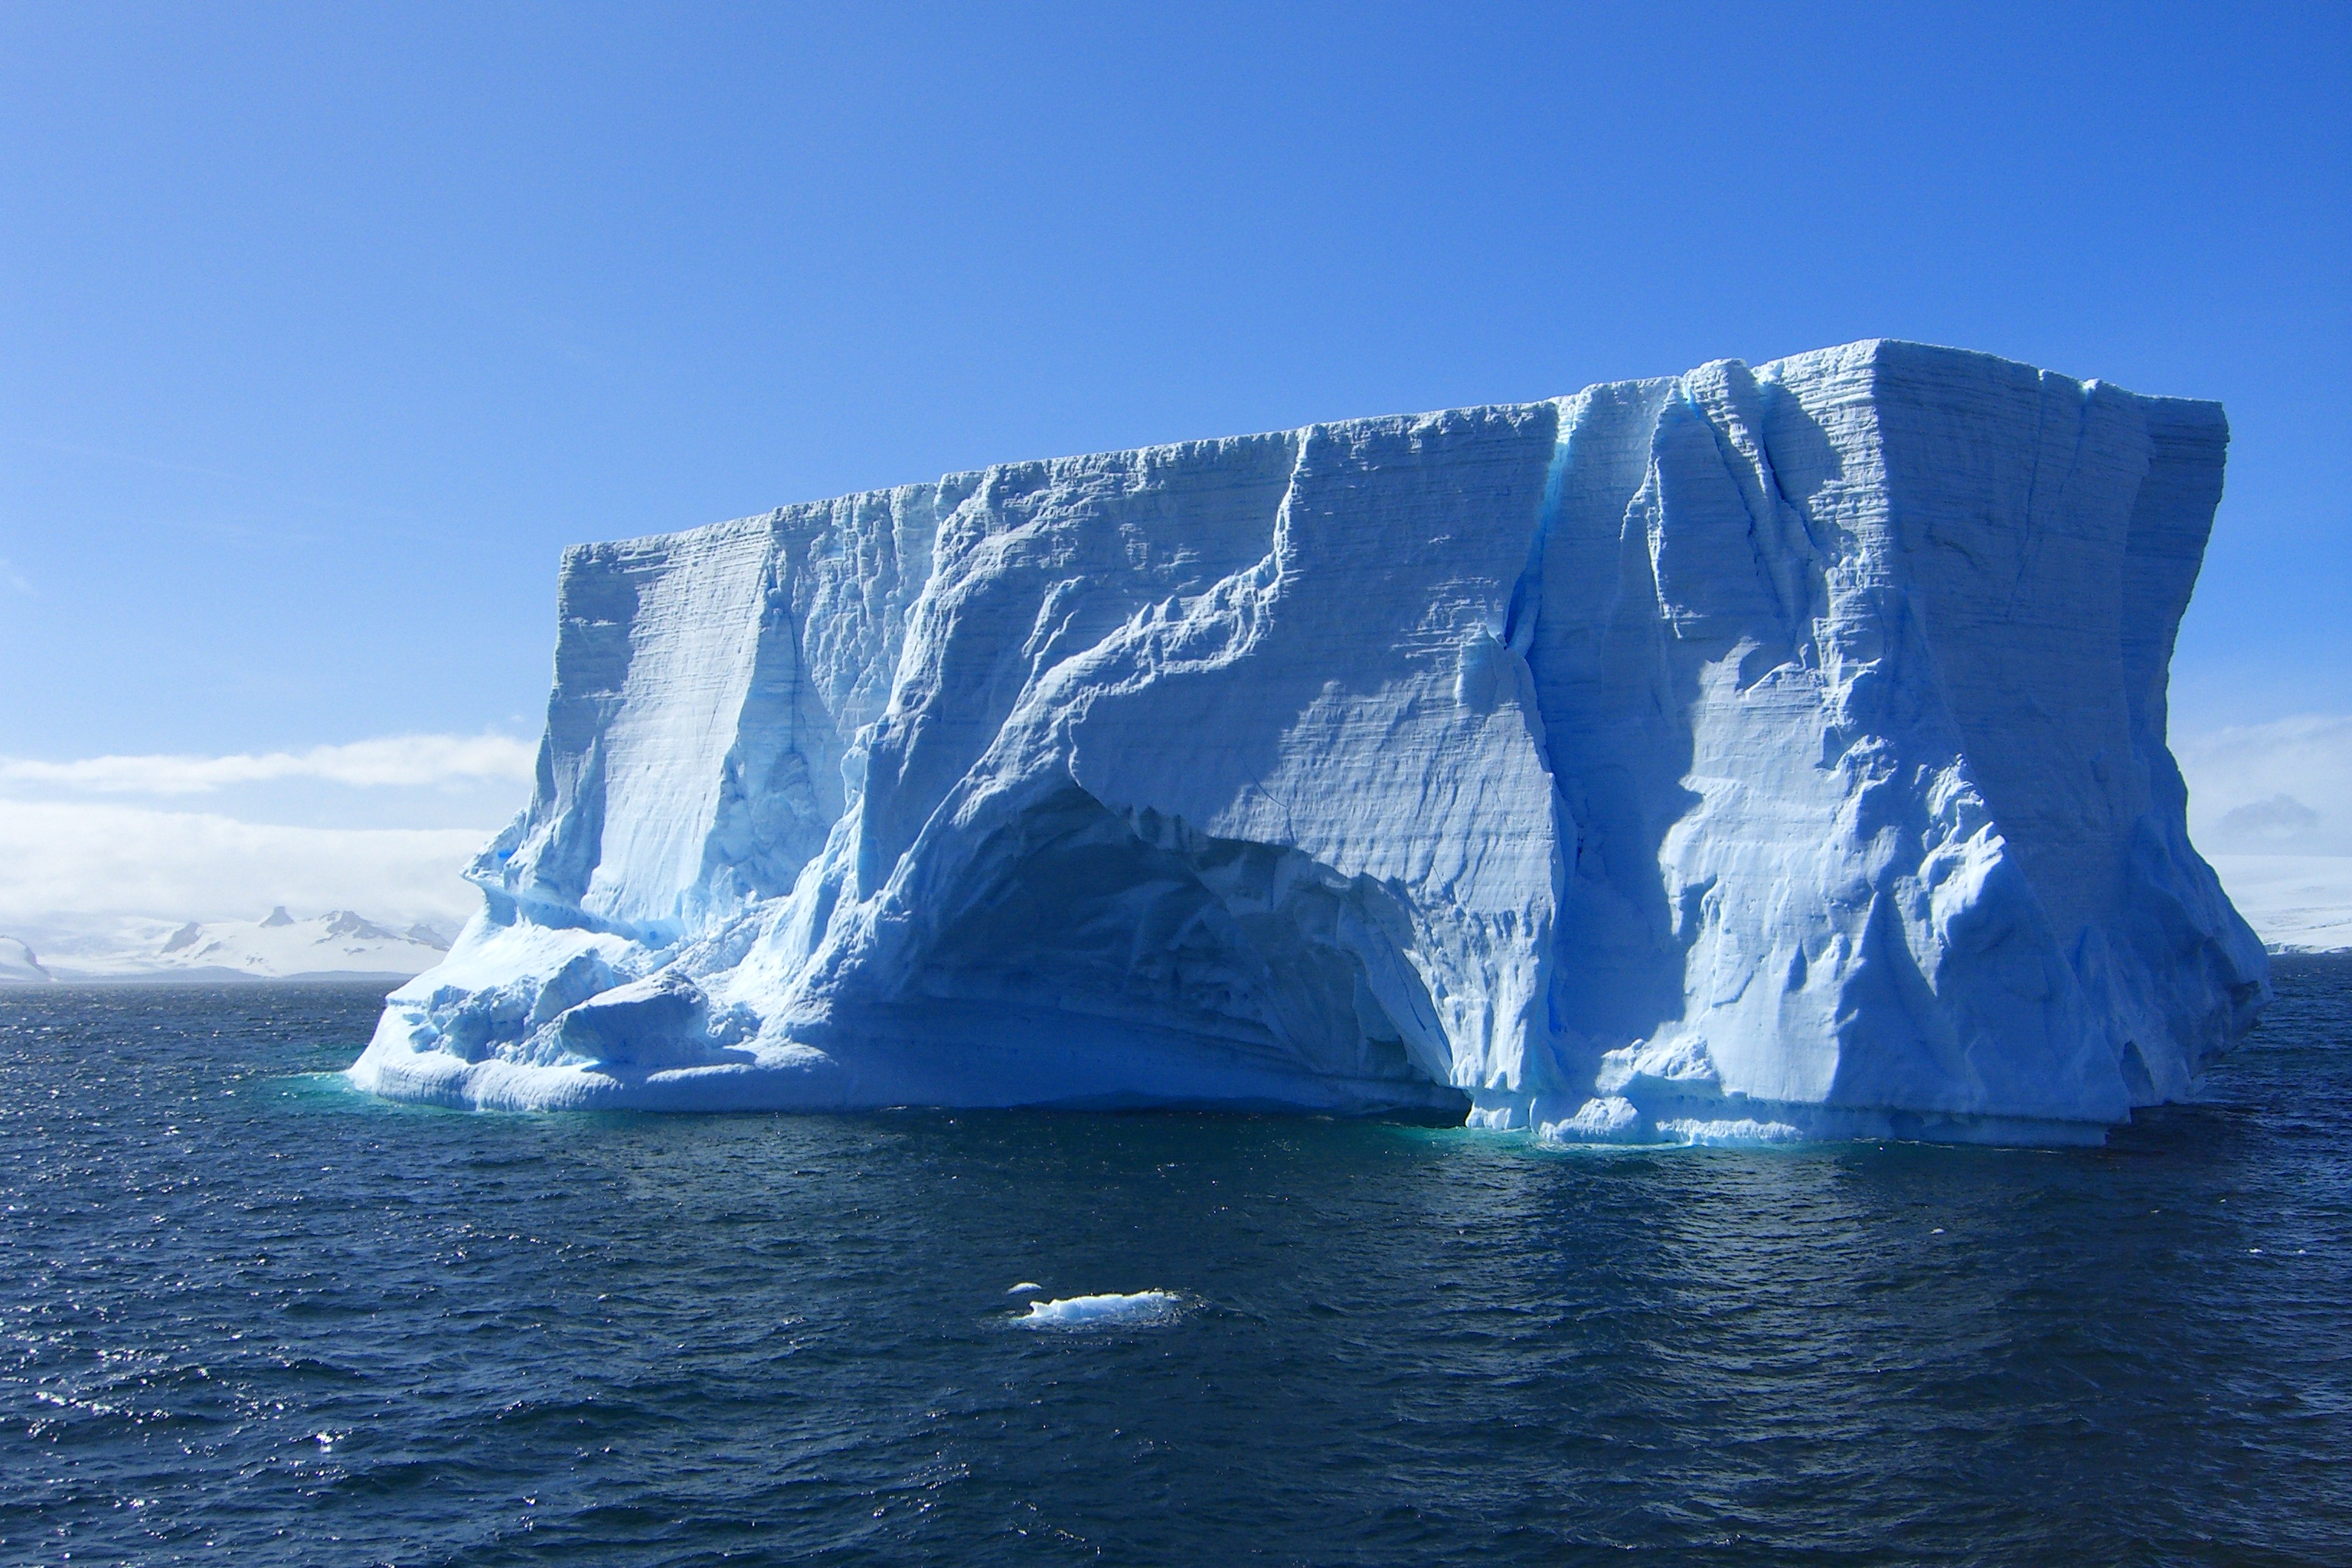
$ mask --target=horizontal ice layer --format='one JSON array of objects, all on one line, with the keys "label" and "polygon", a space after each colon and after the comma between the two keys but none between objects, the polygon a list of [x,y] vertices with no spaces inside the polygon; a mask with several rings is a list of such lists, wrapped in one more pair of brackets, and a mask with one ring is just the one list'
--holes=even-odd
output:
[{"label": "horizontal ice layer", "polygon": [[1733,362],[1564,399],[1019,465],[566,555],[554,689],[534,803],[472,868],[487,904],[444,965],[394,994],[354,1079],[392,1095],[488,1106],[1231,1105],[1445,1115],[1570,1140],[1749,1141],[1854,1134],[2074,1142],[2189,1088],[2267,997],[2265,959],[2185,836],[2185,790],[2165,744],[2165,670],[2219,497],[2227,429],[2215,405],[2140,397],[1978,354],[1875,341],[1749,368]]}]

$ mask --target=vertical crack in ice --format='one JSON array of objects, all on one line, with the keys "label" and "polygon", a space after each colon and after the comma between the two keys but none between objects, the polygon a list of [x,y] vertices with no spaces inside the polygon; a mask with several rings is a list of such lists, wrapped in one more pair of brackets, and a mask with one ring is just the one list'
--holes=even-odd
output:
[{"label": "vertical crack in ice", "polygon": [[1525,659],[1533,648],[1541,603],[1545,558],[1562,512],[1564,482],[1570,457],[1571,428],[1567,414],[1570,398],[1553,400],[1556,434],[1527,561],[1512,588],[1502,640],[1516,654]]}]

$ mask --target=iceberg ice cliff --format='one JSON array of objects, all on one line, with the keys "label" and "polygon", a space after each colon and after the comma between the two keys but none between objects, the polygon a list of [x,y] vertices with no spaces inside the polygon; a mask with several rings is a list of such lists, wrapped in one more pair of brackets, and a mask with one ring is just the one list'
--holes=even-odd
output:
[{"label": "iceberg ice cliff", "polygon": [[2182,1096],[2268,999],[2265,955],[2186,837],[2184,784],[2165,742],[2167,666],[2220,495],[2227,430],[2218,405],[2137,395],[1972,353],[1873,341],[1750,368],[1735,361],[1558,399],[1000,467],[675,534],[573,549],[563,561],[554,687],[533,802],[468,869],[486,903],[443,963],[394,994],[353,1080],[383,1095],[480,1107],[809,1108],[1177,1104],[1445,1114],[1568,1141],[1740,1141],[1851,1135],[2093,1142],[2134,1108]]}]

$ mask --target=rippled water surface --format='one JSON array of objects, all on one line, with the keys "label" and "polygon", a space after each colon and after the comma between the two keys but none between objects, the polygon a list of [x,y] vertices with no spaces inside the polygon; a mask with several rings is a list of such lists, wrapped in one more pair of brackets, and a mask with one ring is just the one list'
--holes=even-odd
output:
[{"label": "rippled water surface", "polygon": [[[1864,1144],[1765,1152],[1545,1152],[1508,1137],[1382,1125],[1211,1117],[902,1113],[845,1119],[477,1116],[380,1106],[323,1077],[357,1053],[377,998],[354,987],[64,990],[0,994],[0,1562],[290,1563],[864,1562],[1401,1563],[1767,1562],[2352,1563],[2352,963],[2283,960],[2281,1005],[2194,1105],[2147,1115],[2103,1151],[2041,1152]],[[1023,1322],[1034,1300],[1165,1290],[1165,1309]]]}]

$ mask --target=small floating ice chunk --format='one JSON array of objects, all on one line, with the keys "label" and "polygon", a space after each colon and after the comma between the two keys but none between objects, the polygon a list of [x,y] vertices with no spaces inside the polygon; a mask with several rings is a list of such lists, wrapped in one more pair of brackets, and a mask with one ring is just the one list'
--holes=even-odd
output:
[{"label": "small floating ice chunk", "polygon": [[1041,1284],[1034,1282],[1022,1282],[1010,1287],[1005,1293],[1009,1295],[1036,1291],[1043,1289]]},{"label": "small floating ice chunk", "polygon": [[1154,1289],[1129,1294],[1106,1293],[1033,1302],[1027,1314],[1015,1321],[1023,1327],[1087,1327],[1147,1324],[1172,1321],[1181,1311],[1183,1298],[1173,1292]]}]

